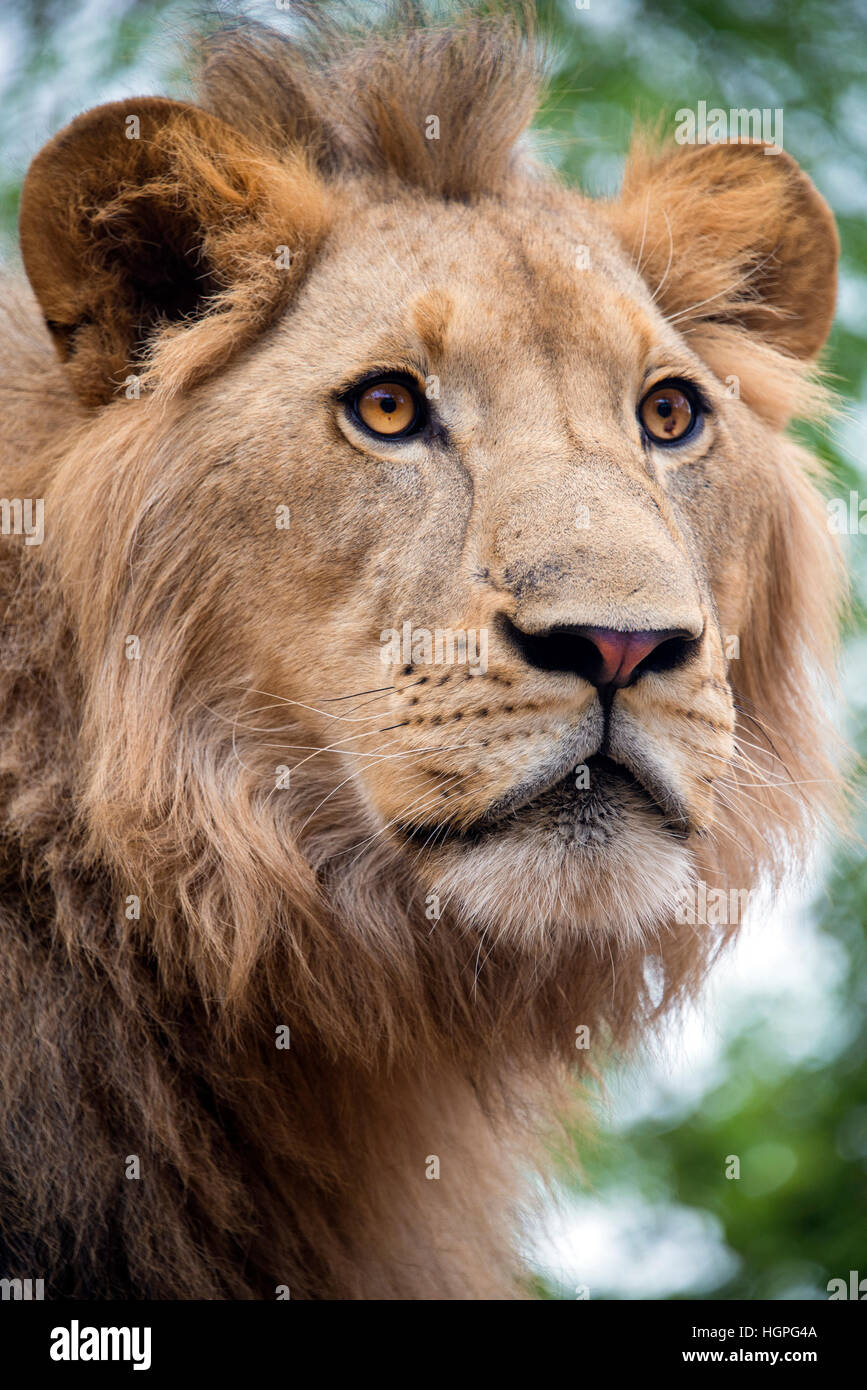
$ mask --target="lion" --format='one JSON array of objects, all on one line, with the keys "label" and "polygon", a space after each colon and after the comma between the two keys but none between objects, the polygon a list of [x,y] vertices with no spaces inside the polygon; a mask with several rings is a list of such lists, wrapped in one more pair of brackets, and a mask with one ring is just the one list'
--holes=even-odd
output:
[{"label": "lion", "polygon": [[552,1144],[602,1066],[652,1039],[661,1019],[694,993],[738,927],[708,905],[796,872],[839,801],[830,689],[843,582],[821,495],[821,468],[786,426],[822,407],[815,366],[833,317],[838,240],[830,210],[791,156],[751,143],[671,146],[638,136],[618,195],[597,201],[568,186],[535,155],[526,135],[543,79],[535,41],[512,17],[463,11],[425,26],[414,5],[368,33],[315,16],[288,34],[240,22],[206,38],[195,103],[147,95],[86,110],[35,156],[22,191],[19,240],[28,283],[7,276],[2,342],[2,1179],[2,1272],[44,1278],[47,1297],[134,1299],[511,1299],[532,1296],[525,1236]]}]

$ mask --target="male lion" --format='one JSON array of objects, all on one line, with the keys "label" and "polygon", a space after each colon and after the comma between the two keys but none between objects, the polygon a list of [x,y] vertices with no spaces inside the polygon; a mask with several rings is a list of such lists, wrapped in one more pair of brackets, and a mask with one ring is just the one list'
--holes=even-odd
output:
[{"label": "male lion", "polygon": [[458,14],[447,28],[417,28],[410,17],[361,38],[327,23],[294,38],[247,25],[208,40],[197,105],[143,96],[81,114],[35,157],[22,194],[20,247],[32,294],[7,284],[3,341],[2,998],[2,1269],[13,1277],[43,1277],[50,1297],[215,1298],[504,1298],[526,1290],[516,1241],[532,1168],[577,1078],[644,1032],[698,981],[733,927],[699,905],[780,875],[811,840],[833,788],[820,677],[832,671],[840,572],[810,460],[783,429],[812,400],[807,377],[833,318],[837,240],[829,209],[790,157],[750,144],[634,150],[619,198],[592,203],[531,161],[521,138],[537,99],[535,51],[510,20]]}]

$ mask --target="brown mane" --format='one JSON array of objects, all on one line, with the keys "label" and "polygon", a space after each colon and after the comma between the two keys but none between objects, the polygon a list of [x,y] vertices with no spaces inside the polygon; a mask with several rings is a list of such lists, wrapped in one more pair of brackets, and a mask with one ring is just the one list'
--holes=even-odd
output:
[{"label": "brown mane", "polygon": [[[369,827],[348,789],[303,832],[290,804],[262,792],[271,757],[239,714],[238,694],[258,679],[215,623],[222,577],[198,571],[181,539],[192,510],[222,507],[185,424],[185,389],[241,350],[286,306],[262,281],[243,304],[230,296],[227,274],[208,286],[227,316],[165,326],[148,357],[156,394],[144,408],[175,511],[153,517],[144,488],[123,494],[118,479],[136,477],[143,419],[111,404],[97,417],[79,405],[27,291],[12,291],[0,334],[4,407],[3,495],[45,497],[51,532],[43,548],[2,541],[3,656],[0,689],[2,1003],[0,1007],[0,1260],[4,1274],[44,1276],[53,1295],[266,1298],[287,1284],[293,1297],[513,1297],[524,1288],[511,1234],[522,1198],[521,1172],[568,1095],[578,1025],[590,1027],[594,1062],[627,1048],[698,985],[732,929],[670,925],[651,941],[563,939],[533,963],[506,937],[484,947],[446,912],[433,935],[423,930],[425,900],[402,858],[380,837],[362,855],[346,853]],[[322,180],[330,191],[308,224],[311,259],[342,180],[404,185],[421,199],[505,198],[535,175],[519,145],[535,106],[539,77],[533,46],[510,19],[462,17],[449,31],[402,22],[364,40],[324,22],[291,39],[251,25],[222,30],[206,45],[199,104],[236,130],[258,161],[246,197],[279,209],[281,180]],[[832,807],[831,739],[817,674],[833,671],[840,575],[808,457],[789,445],[795,465],[769,501],[768,568],[751,592],[749,638],[735,676],[740,725],[768,782],[741,765],[753,812],[748,825],[726,806],[702,871],[709,882],[778,881]],[[761,359],[769,415],[782,415],[805,369],[770,341],[757,347],[741,296],[689,321],[721,376]],[[202,156],[196,131],[176,132],[177,150],[207,195],[221,171]],[[207,253],[227,267],[241,251],[227,235]],[[439,115],[444,138],[428,143],[419,134],[429,113]],[[125,661],[124,642],[136,633],[149,661]],[[441,1181],[425,1181],[425,1159],[441,1157]],[[125,1178],[124,1160],[140,1157],[141,1180]],[[275,1029],[290,1027],[291,1048],[275,1049]],[[539,182],[539,199],[560,196],[553,183]],[[292,711],[267,716],[285,730]],[[645,247],[664,266],[667,247]]]},{"label": "brown mane", "polygon": [[[254,142],[281,154],[298,143],[310,151],[317,166],[330,175],[366,175],[410,186],[432,197],[464,199],[507,191],[521,160],[520,140],[535,114],[542,77],[542,60],[515,13],[480,15],[477,6],[454,6],[447,21],[421,23],[412,5],[395,5],[376,33],[362,17],[346,24],[346,14],[303,5],[307,28],[290,37],[256,24],[228,25],[204,42],[199,100],[202,106],[225,119]],[[426,140],[425,123],[432,113],[440,118],[440,139]]]}]

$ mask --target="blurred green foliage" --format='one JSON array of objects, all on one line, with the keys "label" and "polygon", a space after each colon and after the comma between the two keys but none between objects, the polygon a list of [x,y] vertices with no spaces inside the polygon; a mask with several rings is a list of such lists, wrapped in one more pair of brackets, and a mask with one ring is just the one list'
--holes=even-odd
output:
[{"label": "blurred green foliage", "polygon": [[[593,193],[614,192],[634,121],[661,121],[663,130],[674,131],[674,112],[685,106],[784,108],[784,145],[810,173],[837,213],[843,248],[840,310],[825,362],[849,408],[831,427],[810,430],[810,443],[829,465],[831,491],[866,490],[860,452],[867,399],[867,349],[863,309],[867,296],[867,95],[863,86],[864,10],[861,0],[694,0],[591,0],[585,9],[573,0],[539,0],[540,28],[548,37],[552,82],[538,125],[538,143],[547,157]],[[792,1064],[761,1011],[736,1018],[728,1029],[719,1081],[675,1114],[660,1102],[660,1118],[643,1117],[605,1135],[587,1157],[582,1175],[563,1173],[566,1190],[641,1194],[663,1223],[672,1204],[712,1215],[733,1258],[723,1264],[717,1282],[704,1278],[695,1289],[727,1298],[824,1297],[828,1278],[867,1268],[867,872],[859,847],[836,851],[816,913],[818,939],[843,962],[834,1003],[840,1022],[833,1045]],[[0,70],[0,242],[13,246],[20,182],[28,160],[50,134],[83,107],[135,92],[161,90],[184,96],[184,40],[198,7],[180,0],[23,0],[3,7]],[[867,667],[864,538],[850,542],[856,598],[850,623],[850,686],[857,697]],[[851,738],[862,755],[867,749],[867,718],[857,698]],[[724,1156],[741,1156],[741,1181],[724,1180]],[[282,21],[273,4],[249,6],[259,17]],[[605,1296],[622,1296],[626,1283],[614,1275]],[[539,1279],[543,1297],[569,1296]],[[687,1278],[674,1296],[693,1296]]]}]

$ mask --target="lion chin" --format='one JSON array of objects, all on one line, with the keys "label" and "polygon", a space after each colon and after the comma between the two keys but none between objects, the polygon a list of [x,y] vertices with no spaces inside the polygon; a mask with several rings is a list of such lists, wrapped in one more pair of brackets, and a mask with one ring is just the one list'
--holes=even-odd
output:
[{"label": "lion chin", "polygon": [[678,901],[696,880],[693,857],[683,833],[669,825],[664,813],[624,770],[612,765],[595,776],[591,787],[576,787],[571,776],[502,821],[447,838],[446,842],[422,854],[419,872],[436,906],[450,907],[468,928],[527,949],[568,935],[603,941],[614,936],[625,945],[655,936],[674,913]]}]

